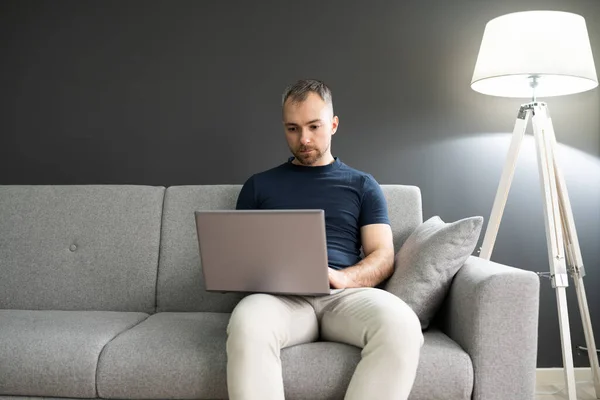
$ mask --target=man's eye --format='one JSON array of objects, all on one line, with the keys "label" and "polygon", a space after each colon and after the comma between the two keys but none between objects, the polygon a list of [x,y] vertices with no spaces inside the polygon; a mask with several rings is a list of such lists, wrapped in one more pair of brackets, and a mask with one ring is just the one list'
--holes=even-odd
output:
[{"label": "man's eye", "polygon": [[314,130],[319,128],[321,126],[317,125],[312,125],[311,128],[312,129]]},{"label": "man's eye", "polygon": [[288,131],[293,132],[297,129],[294,127],[288,127]]}]

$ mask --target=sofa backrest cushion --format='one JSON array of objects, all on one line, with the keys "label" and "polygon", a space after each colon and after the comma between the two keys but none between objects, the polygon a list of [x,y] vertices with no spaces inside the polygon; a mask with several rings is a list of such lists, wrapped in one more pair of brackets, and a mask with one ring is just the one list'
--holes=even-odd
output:
[{"label": "sofa backrest cushion", "polygon": [[[194,216],[194,210],[234,209],[241,185],[202,185],[197,186],[174,186],[166,189],[157,288],[157,311],[192,311],[231,312],[236,304],[245,295],[238,293],[229,293],[225,294],[206,292],[204,288]],[[394,244],[397,251],[410,234],[422,221],[421,193],[418,187],[399,185],[381,185],[388,202],[388,207],[394,235]]]},{"label": "sofa backrest cushion", "polygon": [[98,310],[151,312],[155,311],[155,293],[164,187],[121,185],[23,186],[22,185],[0,186],[0,309]]},{"label": "sofa backrest cushion", "polygon": [[168,187],[165,194],[164,211],[157,286],[157,311],[193,311],[230,312],[243,295],[238,293],[230,293],[224,294],[205,291],[201,267],[194,213],[196,210],[235,209],[237,197],[242,185],[201,185],[197,186],[176,186]]}]

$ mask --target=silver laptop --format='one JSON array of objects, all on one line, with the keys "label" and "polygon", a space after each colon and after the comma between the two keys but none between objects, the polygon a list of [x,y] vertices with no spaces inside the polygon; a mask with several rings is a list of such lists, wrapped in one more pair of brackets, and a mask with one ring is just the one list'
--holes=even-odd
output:
[{"label": "silver laptop", "polygon": [[200,255],[206,291],[223,292],[248,292],[281,294],[322,295],[331,293],[328,277],[328,263],[324,214],[324,210],[212,210],[208,211],[196,211],[195,216]]}]

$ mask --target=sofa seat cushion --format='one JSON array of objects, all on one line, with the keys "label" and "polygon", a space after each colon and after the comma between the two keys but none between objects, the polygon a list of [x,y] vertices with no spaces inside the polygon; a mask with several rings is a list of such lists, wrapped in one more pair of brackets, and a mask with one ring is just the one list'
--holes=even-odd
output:
[{"label": "sofa seat cushion", "polygon": [[83,400],[88,398],[75,398],[69,397],[70,398],[49,397],[32,397],[12,396],[0,396],[0,400]]},{"label": "sofa seat cushion", "polygon": [[441,331],[432,328],[424,332],[425,342],[421,354],[420,362],[415,382],[409,400],[471,400],[474,382],[474,370],[471,358],[458,344]]},{"label": "sofa seat cushion", "polygon": [[[98,396],[105,398],[122,399],[126,398],[147,399],[178,398],[211,399],[227,399],[226,366],[226,329],[230,313],[158,313],[110,342],[100,358],[98,369]],[[283,376],[287,399],[341,399],[360,358],[360,349],[344,344],[324,342],[317,342],[287,348],[282,351]],[[470,358],[459,346],[440,331],[430,330],[425,333],[425,340],[417,379],[410,400],[450,399],[455,400],[470,399],[473,383],[473,371]]]},{"label": "sofa seat cushion", "polygon": [[[282,361],[286,395],[286,399],[343,399],[345,390],[360,359],[360,349],[344,344],[325,342],[318,342],[291,347],[282,351]],[[432,329],[424,332],[425,340],[415,382],[408,400],[470,400],[473,387],[474,376],[471,358],[458,345],[442,332]]]},{"label": "sofa seat cushion", "polygon": [[96,397],[96,368],[100,354],[107,343],[120,334],[148,317],[146,313],[84,311],[0,310],[0,379],[0,395],[71,397]]},{"label": "sofa seat cushion", "polygon": [[98,393],[100,397],[124,399],[162,399],[166,398],[223,399],[227,398],[226,382],[226,327],[230,317],[230,313],[159,313],[151,316],[141,324],[111,342],[104,351],[98,365]]}]

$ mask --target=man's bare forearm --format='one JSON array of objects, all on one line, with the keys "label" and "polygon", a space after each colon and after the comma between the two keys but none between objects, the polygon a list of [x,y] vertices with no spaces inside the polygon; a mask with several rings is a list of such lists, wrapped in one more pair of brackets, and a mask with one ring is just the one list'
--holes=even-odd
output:
[{"label": "man's bare forearm", "polygon": [[349,287],[375,287],[393,274],[394,254],[392,249],[380,249],[374,251],[358,263],[350,267],[341,270],[349,279]]}]

